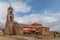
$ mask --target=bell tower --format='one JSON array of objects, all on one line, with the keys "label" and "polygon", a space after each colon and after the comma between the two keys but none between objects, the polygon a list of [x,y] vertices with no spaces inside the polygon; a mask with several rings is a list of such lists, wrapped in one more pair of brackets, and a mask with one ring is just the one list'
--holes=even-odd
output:
[{"label": "bell tower", "polygon": [[6,26],[4,31],[4,35],[14,35],[15,33],[15,28],[14,24],[15,26],[14,21],[14,16],[13,11],[14,11],[12,7],[10,6],[7,11],[7,15],[6,22]]},{"label": "bell tower", "polygon": [[14,22],[14,17],[13,12],[13,8],[10,6],[7,11],[8,11],[7,18],[7,22]]}]

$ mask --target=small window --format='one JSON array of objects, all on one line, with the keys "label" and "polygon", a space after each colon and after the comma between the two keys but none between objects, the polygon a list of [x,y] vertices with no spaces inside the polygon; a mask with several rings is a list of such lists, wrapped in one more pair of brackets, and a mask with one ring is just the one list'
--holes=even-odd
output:
[{"label": "small window", "polygon": [[47,29],[44,30],[47,31]]},{"label": "small window", "polygon": [[30,34],[32,33],[27,33]]},{"label": "small window", "polygon": [[22,27],[21,30],[23,30]]},{"label": "small window", "polygon": [[39,34],[37,31],[36,35]]},{"label": "small window", "polygon": [[26,34],[28,33],[24,33],[22,34]]}]

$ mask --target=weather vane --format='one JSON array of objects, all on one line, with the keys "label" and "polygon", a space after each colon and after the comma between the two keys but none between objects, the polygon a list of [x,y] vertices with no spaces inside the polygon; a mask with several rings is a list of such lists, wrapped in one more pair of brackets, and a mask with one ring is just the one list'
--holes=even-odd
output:
[{"label": "weather vane", "polygon": [[14,4],[16,0],[11,1],[13,0],[9,0],[10,6],[11,7],[13,1]]},{"label": "weather vane", "polygon": [[11,0],[9,0],[10,8],[11,6]]}]

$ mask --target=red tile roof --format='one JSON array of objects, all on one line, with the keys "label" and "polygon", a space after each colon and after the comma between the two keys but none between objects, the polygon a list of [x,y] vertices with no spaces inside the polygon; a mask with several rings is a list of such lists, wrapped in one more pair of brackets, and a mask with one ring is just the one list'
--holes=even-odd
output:
[{"label": "red tile roof", "polygon": [[23,32],[29,32],[29,30],[23,30]]},{"label": "red tile roof", "polygon": [[22,27],[26,27],[33,28],[34,26],[27,24],[21,24],[18,26]]},{"label": "red tile roof", "polygon": [[[23,27],[28,28],[44,28],[46,27],[42,26],[42,24],[35,23],[33,24],[19,24],[19,27],[22,27],[25,28]],[[36,27],[34,25],[41,25]]]}]

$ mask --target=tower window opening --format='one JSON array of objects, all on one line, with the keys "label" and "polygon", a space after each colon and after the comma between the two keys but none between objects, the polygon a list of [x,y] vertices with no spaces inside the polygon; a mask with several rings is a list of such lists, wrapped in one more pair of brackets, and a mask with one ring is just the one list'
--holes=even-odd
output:
[{"label": "tower window opening", "polygon": [[12,12],[13,11],[10,11],[10,15]]},{"label": "tower window opening", "polygon": [[10,16],[10,21],[12,21],[12,16]]}]

